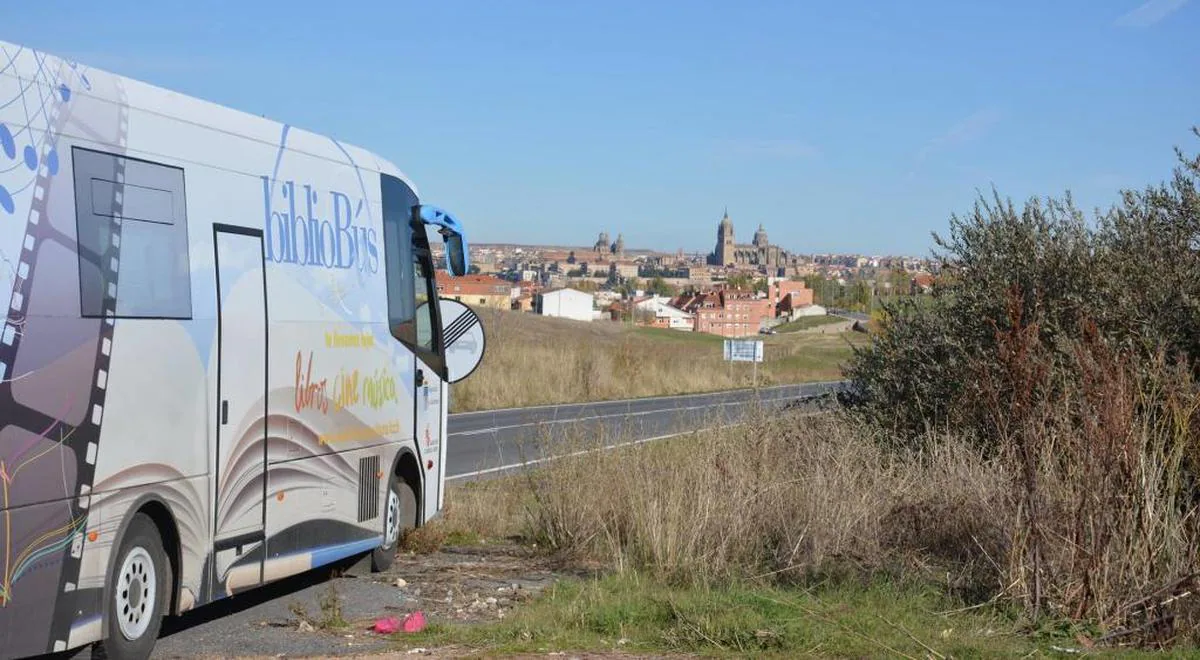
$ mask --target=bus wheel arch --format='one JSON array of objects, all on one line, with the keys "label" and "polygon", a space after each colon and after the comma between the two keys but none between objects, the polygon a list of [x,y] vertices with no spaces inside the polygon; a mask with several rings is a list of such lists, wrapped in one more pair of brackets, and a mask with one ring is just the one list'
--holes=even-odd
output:
[{"label": "bus wheel arch", "polygon": [[174,522],[166,505],[147,495],[128,510],[111,547],[103,595],[101,626],[103,633],[97,649],[102,657],[123,658],[146,658],[151,654],[161,630],[163,618],[171,613],[175,597],[172,593],[178,580],[175,562],[165,544],[170,537],[178,545]]},{"label": "bus wheel arch", "polygon": [[159,534],[168,562],[170,570],[170,576],[167,606],[165,613],[173,615],[179,614],[178,608],[181,582],[182,552],[177,523],[169,508],[160,500],[156,498],[148,498],[136,511],[148,515],[158,529]]},{"label": "bus wheel arch", "polygon": [[[148,493],[138,498],[128,509],[114,537],[108,562],[108,576],[117,570],[118,552],[121,543],[125,537],[132,522],[139,513],[144,514],[149,517],[156,527],[171,570],[171,580],[168,605],[165,613],[178,615],[177,606],[181,581],[182,551],[177,524],[169,506],[158,496]],[[108,615],[107,601],[102,611],[106,620]]]},{"label": "bus wheel arch", "polygon": [[374,572],[386,571],[393,564],[404,529],[418,526],[421,497],[420,469],[417,460],[411,452],[402,450],[397,456],[389,475],[383,513],[383,543],[371,553],[371,567]]},{"label": "bus wheel arch", "polygon": [[[392,473],[402,482],[408,484],[416,498],[417,513],[423,509],[423,473],[421,469],[420,462],[413,452],[405,449],[399,452],[394,465]],[[420,526],[420,516],[417,516],[416,525]]]}]

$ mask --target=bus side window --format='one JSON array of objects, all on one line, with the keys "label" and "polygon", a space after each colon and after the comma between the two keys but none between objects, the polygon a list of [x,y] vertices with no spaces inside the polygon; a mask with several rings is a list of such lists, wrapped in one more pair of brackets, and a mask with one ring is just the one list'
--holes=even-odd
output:
[{"label": "bus side window", "polygon": [[433,309],[431,305],[423,304],[431,300],[433,281],[428,254],[414,251],[413,257],[415,312],[415,342],[419,347],[429,351],[435,351],[433,325]]},{"label": "bus side window", "polygon": [[436,351],[433,307],[428,302],[436,299],[433,269],[423,228],[412,225],[412,209],[417,203],[417,197],[402,181],[387,175],[381,175],[385,266],[387,286],[389,329],[394,337],[407,345],[432,353]]}]

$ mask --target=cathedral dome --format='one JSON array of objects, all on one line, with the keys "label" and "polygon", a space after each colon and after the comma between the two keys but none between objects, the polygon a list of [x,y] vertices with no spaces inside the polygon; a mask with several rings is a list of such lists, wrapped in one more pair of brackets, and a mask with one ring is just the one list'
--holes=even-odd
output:
[{"label": "cathedral dome", "polygon": [[769,245],[768,237],[764,227],[761,223],[755,233],[753,240],[753,244],[758,247],[764,247]]}]

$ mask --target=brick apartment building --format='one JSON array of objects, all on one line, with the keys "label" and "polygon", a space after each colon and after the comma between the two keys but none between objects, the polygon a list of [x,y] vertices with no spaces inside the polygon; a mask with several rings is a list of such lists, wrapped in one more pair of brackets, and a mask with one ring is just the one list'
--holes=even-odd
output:
[{"label": "brick apartment building", "polygon": [[754,292],[741,290],[723,290],[690,296],[683,296],[673,301],[673,306],[694,315],[695,321],[695,331],[727,337],[738,337],[756,334],[765,322],[774,316],[775,305],[769,298],[755,298]]},{"label": "brick apartment building", "polygon": [[814,293],[803,281],[792,281],[783,280],[772,283],[768,288],[768,299],[774,305],[774,316],[792,316],[797,310],[814,305]]},{"label": "brick apartment building", "polygon": [[496,277],[484,275],[467,275],[459,277],[450,276],[447,272],[439,270],[435,273],[438,296],[454,299],[470,306],[487,307],[507,310],[511,309],[513,297],[514,283]]}]

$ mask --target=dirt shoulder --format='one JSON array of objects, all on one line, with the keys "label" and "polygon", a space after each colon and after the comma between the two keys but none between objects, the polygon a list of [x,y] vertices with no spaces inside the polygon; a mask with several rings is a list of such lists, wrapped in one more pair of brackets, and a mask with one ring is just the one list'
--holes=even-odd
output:
[{"label": "dirt shoulder", "polygon": [[[515,544],[483,544],[443,548],[430,554],[401,554],[389,571],[377,574],[351,569],[350,574],[329,576],[313,575],[271,588],[254,603],[248,594],[240,602],[220,603],[173,623],[169,634],[158,641],[155,656],[165,658],[392,657],[422,655],[453,657],[476,654],[467,648],[403,649],[403,644],[370,631],[375,620],[389,616],[401,619],[413,612],[422,612],[428,624],[485,622],[499,620],[561,578],[579,574]],[[635,657],[626,655],[587,654],[569,657]]]}]

